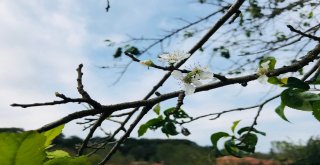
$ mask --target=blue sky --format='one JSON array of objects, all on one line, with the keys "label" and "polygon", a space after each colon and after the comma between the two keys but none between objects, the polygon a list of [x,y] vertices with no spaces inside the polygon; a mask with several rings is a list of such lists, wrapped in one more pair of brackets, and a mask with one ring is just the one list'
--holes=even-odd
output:
[{"label": "blue sky", "polygon": [[[102,0],[93,2],[72,0],[44,1],[2,0],[0,4],[0,77],[0,127],[21,127],[27,129],[35,129],[43,125],[56,120],[70,113],[84,109],[82,105],[62,105],[51,107],[42,107],[23,109],[10,107],[10,103],[29,103],[55,100],[54,92],[59,92],[71,97],[79,97],[76,88],[76,68],[80,63],[84,63],[84,82],[85,88],[93,98],[105,104],[111,104],[141,99],[162,76],[164,72],[146,68],[141,65],[131,65],[128,71],[120,82],[114,86],[109,86],[114,82],[119,70],[103,70],[95,67],[101,65],[113,65],[115,61],[111,58],[115,48],[106,47],[105,39],[110,39],[114,41],[123,41],[130,35],[138,37],[158,36],[164,34],[162,30],[177,27],[180,23],[176,18],[181,17],[187,20],[194,20],[211,12],[211,9],[189,1],[178,0],[128,1],[111,1],[111,8],[109,13],[105,12],[106,1]],[[320,126],[310,113],[290,110],[286,111],[287,116],[293,123],[287,123],[280,119],[274,112],[274,108],[279,104],[279,99],[267,105],[259,119],[257,128],[267,133],[267,137],[261,137],[257,147],[257,151],[268,151],[272,140],[305,140],[314,135],[319,135]],[[271,86],[252,82],[245,88],[239,85],[227,87],[204,93],[195,94],[186,98],[184,108],[189,114],[195,116],[237,107],[255,104],[270,90]],[[242,120],[239,126],[248,126],[252,121],[257,110],[251,110],[246,112],[238,112],[226,115],[214,121],[203,119],[187,125],[192,134],[187,137],[180,135],[173,138],[186,138],[196,142],[201,145],[210,145],[209,137],[212,133],[228,129],[234,120]],[[83,136],[86,132],[81,131],[82,127],[73,123],[67,124],[63,132],[67,135],[76,135]],[[167,51],[177,49],[188,50],[195,40],[188,40],[184,42],[173,42],[168,46]],[[197,53],[187,65],[198,64],[205,64],[209,55]],[[180,89],[175,80],[171,78],[159,91],[168,92]],[[159,131],[154,132],[150,131],[146,133],[146,138],[167,138]],[[162,104],[163,108],[175,105],[175,100],[171,100]],[[104,128],[109,132],[117,125],[106,123]],[[151,112],[141,123],[153,117]],[[274,88],[269,97],[280,91]],[[159,54],[159,49],[154,49],[152,53]],[[135,130],[132,135],[136,138],[137,134]],[[99,131],[96,135],[103,135]],[[147,54],[144,58],[150,58]]]}]

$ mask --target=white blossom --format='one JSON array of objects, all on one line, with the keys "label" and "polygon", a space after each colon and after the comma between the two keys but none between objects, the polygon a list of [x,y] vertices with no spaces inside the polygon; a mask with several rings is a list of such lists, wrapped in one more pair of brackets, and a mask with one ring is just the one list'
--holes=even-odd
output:
[{"label": "white blossom", "polygon": [[167,62],[171,64],[173,64],[185,59],[189,57],[190,57],[190,55],[192,54],[181,51],[175,51],[172,53],[166,53],[159,55],[159,60],[162,61]]},{"label": "white blossom", "polygon": [[183,74],[182,72],[175,70],[173,71],[171,75],[176,79],[177,79],[183,82],[184,86],[185,93],[186,95],[190,95],[194,93],[197,86],[198,87],[202,85],[201,79],[202,80],[214,79],[213,78],[213,73],[210,72],[206,69],[208,68],[200,68],[196,67],[190,72],[186,74]]},{"label": "white blossom", "polygon": [[268,80],[268,76],[267,78],[266,74],[269,70],[269,66],[270,60],[269,60],[267,61],[266,61],[262,63],[261,64],[261,65],[262,66],[257,69],[257,73],[259,76],[258,80],[260,83],[264,83]]}]

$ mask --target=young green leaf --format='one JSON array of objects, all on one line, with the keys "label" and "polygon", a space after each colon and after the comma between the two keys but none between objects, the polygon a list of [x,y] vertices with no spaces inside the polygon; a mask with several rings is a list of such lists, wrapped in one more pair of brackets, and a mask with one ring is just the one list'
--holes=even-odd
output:
[{"label": "young green leaf", "polygon": [[257,144],[258,140],[258,138],[256,134],[248,133],[250,134],[245,134],[239,139],[242,139],[242,143],[245,144],[243,148],[241,149],[247,152],[249,152],[254,153],[256,144]]},{"label": "young green leaf", "polygon": [[45,136],[42,135],[34,131],[27,131],[29,132],[17,133],[0,133],[0,159],[1,165],[42,165],[46,157],[44,150],[44,145],[46,140]]},{"label": "young green leaf", "polygon": [[284,105],[281,101],[281,103],[275,110],[276,113],[284,120],[288,122],[290,122],[286,117],[284,113],[285,105],[285,103]]},{"label": "young green leaf", "polygon": [[280,79],[279,79],[276,77],[269,77],[268,79],[268,83],[276,85],[281,84],[283,84]]},{"label": "young green leaf", "polygon": [[241,120],[236,120],[238,121],[234,121],[232,126],[231,129],[233,133],[235,129]]},{"label": "young green leaf", "polygon": [[144,124],[143,124],[139,127],[138,132],[138,137],[143,136],[147,131],[149,127],[148,125]]},{"label": "young green leaf", "polygon": [[144,124],[141,125],[138,130],[138,135],[139,137],[145,134],[146,132],[149,128],[154,130],[162,126],[163,126],[164,122],[164,121],[161,115],[157,118],[155,118],[150,120]]},{"label": "young green leaf", "polygon": [[64,127],[64,125],[61,125],[57,127],[42,133],[40,133],[46,137],[45,146],[46,147],[48,147],[51,143],[52,140],[56,138],[59,134],[61,134],[62,131]]},{"label": "young green leaf", "polygon": [[158,116],[160,113],[160,104],[156,104],[156,105],[153,110]]},{"label": "young green leaf", "polygon": [[46,152],[47,156],[47,158],[52,159],[64,157],[70,157],[69,153],[65,151],[61,150],[54,150],[56,151]]}]

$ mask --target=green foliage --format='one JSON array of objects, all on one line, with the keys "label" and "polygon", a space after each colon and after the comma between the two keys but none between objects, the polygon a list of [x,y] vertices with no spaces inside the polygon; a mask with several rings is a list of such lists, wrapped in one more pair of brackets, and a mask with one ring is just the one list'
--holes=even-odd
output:
[{"label": "green foliage", "polygon": [[305,90],[309,90],[310,88],[310,86],[308,84],[301,80],[297,78],[293,77],[289,77],[287,81],[287,84],[283,86],[285,87],[294,88]]},{"label": "green foliage", "polygon": [[46,152],[47,156],[47,158],[52,159],[64,157],[70,157],[69,153],[65,151],[61,150],[57,150],[50,152]]},{"label": "green foliage", "polygon": [[160,115],[160,108],[161,110],[160,104],[156,104],[156,105],[153,110],[157,115]]},{"label": "green foliage", "polygon": [[122,48],[120,47],[118,47],[113,55],[114,58],[118,58],[121,57],[122,53]]},{"label": "green foliage", "polygon": [[41,134],[44,135],[46,137],[45,146],[46,147],[47,147],[51,144],[52,140],[56,138],[59,134],[61,134],[62,131],[64,127],[64,125],[61,125],[57,127],[47,131]]},{"label": "green foliage", "polygon": [[241,120],[236,120],[238,121],[234,121],[232,127],[231,126],[231,130],[234,134],[234,131],[237,126]]},{"label": "green foliage", "polygon": [[11,164],[20,165],[42,165],[46,158],[46,156],[44,150],[44,144],[46,140],[46,138],[42,135],[34,131],[28,131],[30,132],[16,133],[0,133],[0,161],[2,165],[13,165]]},{"label": "green foliage", "polygon": [[274,77],[270,77],[268,80],[269,83],[274,84],[279,84],[283,87],[288,87],[281,94],[281,105],[276,108],[275,111],[283,120],[287,121],[289,120],[285,117],[284,110],[286,106],[287,106],[294,109],[305,111],[312,111],[312,113],[316,119],[320,121],[320,95],[315,93],[307,92],[310,88],[309,84],[308,84],[303,81],[299,79],[294,77],[290,77],[285,81],[279,80],[278,78]]},{"label": "green foliage", "polygon": [[285,104],[281,102],[281,103],[275,110],[276,113],[284,120],[289,122],[289,121],[286,117],[284,113],[285,105]]},{"label": "green foliage", "polygon": [[161,116],[157,117],[159,118],[155,118],[150,120],[144,124],[141,125],[138,130],[138,135],[139,137],[144,135],[148,129],[150,129],[154,130],[162,126],[163,126],[164,122],[163,117]]},{"label": "green foliage", "polygon": [[[164,140],[158,139],[135,139],[129,138],[119,149],[119,153],[127,157],[133,157],[134,160],[139,161],[148,161],[144,164],[152,165],[152,162],[162,162],[166,165],[177,165],[181,164],[188,165],[212,165],[215,161],[213,157],[208,158],[210,151],[210,147],[201,147],[193,142],[187,140],[171,139]],[[131,163],[123,163],[120,165],[126,165]],[[110,164],[118,164],[111,161]]]},{"label": "green foliage", "polygon": [[125,46],[127,47],[125,51],[125,53],[128,53],[134,55],[140,55],[141,53],[137,47],[132,46],[128,45],[129,46]]},{"label": "green foliage", "polygon": [[48,165],[55,164],[79,164],[86,165],[90,164],[88,161],[87,157],[71,158],[67,152],[61,150],[51,151],[49,152],[44,149],[49,147],[52,140],[60,134],[64,126],[63,125],[47,131],[43,133],[39,133],[35,131],[30,131],[19,133],[0,133],[0,162],[4,165],[13,165],[11,164],[20,165],[35,165],[50,164]]},{"label": "green foliage", "polygon": [[[179,133],[176,128],[175,124],[177,124],[177,120],[182,119],[190,118],[188,114],[183,110],[182,109],[176,110],[176,108],[174,107],[169,108],[163,111],[163,115],[160,115],[160,105],[157,104],[154,108],[153,110],[158,116],[158,117],[151,119],[144,124],[141,125],[138,130],[138,135],[139,137],[144,135],[147,131],[148,129],[155,130],[159,128],[161,128],[161,131],[169,137],[170,136],[174,136],[179,134]],[[190,134],[190,132],[187,133],[185,129],[183,135],[187,135],[186,136]]]},{"label": "green foliage", "polygon": [[310,138],[307,143],[303,145],[301,144],[296,144],[292,142],[281,141],[273,142],[272,145],[272,150],[271,150],[273,154],[275,159],[279,161],[283,164],[287,162],[290,162],[290,164],[295,165],[316,165],[320,164],[320,139],[318,138]]},{"label": "green foliage", "polygon": [[320,100],[320,96],[317,94],[302,91],[298,89],[294,89],[291,88],[284,90],[281,95],[281,99],[282,101],[285,105],[294,109],[306,111],[313,111],[313,110],[318,108],[318,105]]},{"label": "green foliage", "polygon": [[249,127],[244,127],[240,129],[239,129],[237,133],[240,135],[244,133],[249,131],[250,129],[251,131],[252,132],[265,136],[266,136],[266,133],[261,131],[258,131],[257,129]]},{"label": "green foliage", "polygon": [[[257,134],[259,134],[265,136],[266,134],[252,127],[244,127],[240,129],[237,131],[237,135],[234,133],[236,128],[240,121],[240,120],[233,122],[232,128],[231,126],[232,135],[229,134],[225,132],[218,132],[211,135],[211,142],[213,146],[215,155],[218,156],[228,155],[232,155],[237,157],[241,157],[249,153],[254,153],[255,149],[255,147],[258,141],[258,137]],[[221,152],[218,148],[218,141],[223,138],[227,138],[229,139],[224,142],[224,152]]]},{"label": "green foliage", "polygon": [[231,136],[227,133],[225,132],[218,132],[216,133],[215,133],[211,135],[211,142],[213,147],[215,151],[215,155],[218,156],[222,155],[219,149],[218,148],[218,141],[222,138]]}]

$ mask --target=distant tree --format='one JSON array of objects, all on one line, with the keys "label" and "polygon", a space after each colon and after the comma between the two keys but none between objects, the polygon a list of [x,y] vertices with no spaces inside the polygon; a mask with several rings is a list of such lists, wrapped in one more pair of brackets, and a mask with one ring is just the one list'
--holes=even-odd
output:
[{"label": "distant tree", "polygon": [[25,131],[21,128],[0,128],[0,133],[3,132],[8,132],[19,133]]},{"label": "distant tree", "polygon": [[[256,114],[251,124],[246,127],[237,129],[238,121],[233,122],[230,133],[224,132],[217,132],[210,135],[215,155],[232,155],[240,157],[247,154],[254,153],[259,135],[266,135],[257,129],[258,120],[265,105],[276,99],[281,100],[281,104],[274,111],[283,119],[288,121],[284,113],[285,107],[309,112],[313,114],[316,120],[320,120],[320,98],[317,87],[320,82],[319,56],[320,52],[319,23],[319,8],[320,4],[318,0],[230,0],[197,0],[198,4],[212,7],[213,12],[196,20],[186,20],[189,18],[181,18],[181,23],[177,22],[178,28],[169,30],[166,34],[160,37],[133,37],[127,41],[119,43],[106,39],[106,43],[114,49],[114,58],[120,58],[124,60],[116,60],[112,67],[123,69],[116,82],[120,81],[125,72],[129,72],[128,67],[132,64],[142,64],[151,69],[158,69],[160,73],[166,72],[162,78],[142,100],[113,104],[105,104],[92,98],[95,98],[85,90],[82,80],[82,63],[77,67],[77,87],[80,97],[72,98],[56,91],[57,101],[27,104],[12,104],[12,106],[24,108],[72,103],[79,103],[87,105],[88,109],[75,112],[35,130],[39,132],[44,132],[61,125],[83,117],[85,121],[77,123],[83,125],[90,130],[78,150],[78,156],[85,154],[85,150],[94,152],[106,149],[108,145],[112,145],[99,164],[105,164],[120,148],[140,122],[151,109],[155,112],[155,117],[140,126],[138,130],[139,136],[143,136],[146,131],[160,129],[167,137],[179,134],[188,135],[193,131],[186,128],[185,124],[209,117],[213,120],[227,113],[256,109]],[[245,107],[236,107],[232,109],[195,116],[183,108],[184,98],[194,93],[210,91],[226,86],[241,85],[244,91],[249,82],[258,80],[282,88],[282,92],[265,100],[258,104]],[[212,59],[205,59],[215,65],[209,69],[204,66],[184,67],[185,62],[197,53],[211,55]],[[165,83],[171,75],[183,86],[182,90],[160,93],[159,90]],[[179,50],[179,47],[174,47],[176,51],[168,52],[167,43],[174,45],[182,41],[189,41],[194,44],[187,50]],[[97,130],[102,130],[106,135],[106,140],[99,143],[93,143],[89,141]],[[100,128],[101,124],[111,122],[119,123],[119,127],[109,133]],[[177,99],[177,104],[163,110],[159,104],[170,99]],[[225,138],[224,150],[220,151],[217,146],[218,142],[221,138]],[[135,157],[140,157],[141,152],[150,152],[135,147]],[[192,156],[191,151],[186,150],[185,155]],[[148,53],[152,54],[148,60],[144,55]],[[107,11],[113,10],[108,2]],[[176,146],[167,146],[174,151]],[[295,151],[300,151],[300,147],[294,147]],[[155,60],[158,59],[165,63],[160,63]],[[163,154],[171,155],[164,150]],[[102,66],[102,68],[110,68],[110,66]],[[75,137],[72,141],[78,141]],[[143,11],[143,4],[140,9]],[[120,137],[115,141],[115,137]]]},{"label": "distant tree", "polygon": [[292,142],[281,141],[273,142],[272,149],[273,155],[274,153],[275,158],[285,163],[291,164],[294,165],[316,165],[320,164],[320,138],[310,138],[306,144],[305,145],[301,144],[296,144]]}]

